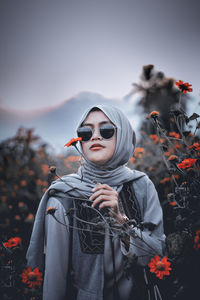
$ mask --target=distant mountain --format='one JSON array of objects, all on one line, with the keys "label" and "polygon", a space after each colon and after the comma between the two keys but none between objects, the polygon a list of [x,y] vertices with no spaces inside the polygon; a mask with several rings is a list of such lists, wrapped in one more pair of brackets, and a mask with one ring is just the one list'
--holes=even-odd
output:
[{"label": "distant mountain", "polygon": [[44,110],[36,112],[15,112],[0,108],[0,140],[2,140],[15,135],[19,127],[34,128],[34,132],[42,138],[45,142],[50,143],[54,148],[62,150],[64,143],[70,139],[75,136],[75,129],[77,125],[79,120],[86,109],[96,104],[103,104],[116,106],[120,108],[127,113],[129,117],[133,118],[132,110],[134,106],[128,103],[127,100],[108,99],[99,94],[88,92],[83,92],[67,100],[58,106],[53,108],[48,108],[46,111]]}]

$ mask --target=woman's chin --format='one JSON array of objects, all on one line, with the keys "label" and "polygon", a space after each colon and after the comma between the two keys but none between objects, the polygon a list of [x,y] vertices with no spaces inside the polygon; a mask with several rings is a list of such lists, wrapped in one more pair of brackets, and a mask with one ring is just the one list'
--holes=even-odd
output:
[{"label": "woman's chin", "polygon": [[102,165],[101,166],[106,164],[109,159],[105,158],[105,154],[104,156],[99,156],[98,158],[98,154],[96,157],[90,157],[89,160],[93,163],[94,163],[98,165]]}]

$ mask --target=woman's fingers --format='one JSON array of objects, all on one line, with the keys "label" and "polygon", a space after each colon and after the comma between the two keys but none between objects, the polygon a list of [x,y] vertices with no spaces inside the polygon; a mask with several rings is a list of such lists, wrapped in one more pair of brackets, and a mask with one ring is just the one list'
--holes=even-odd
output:
[{"label": "woman's fingers", "polygon": [[116,190],[112,189],[109,185],[105,184],[97,184],[95,188],[92,191],[94,192],[92,196],[89,199],[93,201],[92,207],[94,207],[98,205],[100,210],[104,207],[109,207],[113,210],[117,212],[118,210],[118,194]]},{"label": "woman's fingers", "polygon": [[93,201],[92,206],[92,207],[96,207],[95,206],[100,204],[102,201],[111,202],[114,200],[118,201],[116,200],[118,199],[113,199],[113,197],[109,195],[100,195]]},{"label": "woman's fingers", "polygon": [[102,184],[98,183],[93,189],[92,191],[95,192],[101,189],[104,189],[112,191],[113,190],[110,186],[106,184]]},{"label": "woman's fingers", "polygon": [[113,201],[114,200],[110,201],[105,201],[101,202],[101,204],[99,206],[99,210],[100,210],[105,207],[108,207],[115,212],[117,212],[118,208],[117,201]]},{"label": "woman's fingers", "polygon": [[89,200],[93,200],[92,201],[98,197],[100,195],[112,196],[113,195],[113,191],[110,190],[100,189],[95,192],[94,193],[89,199]]}]

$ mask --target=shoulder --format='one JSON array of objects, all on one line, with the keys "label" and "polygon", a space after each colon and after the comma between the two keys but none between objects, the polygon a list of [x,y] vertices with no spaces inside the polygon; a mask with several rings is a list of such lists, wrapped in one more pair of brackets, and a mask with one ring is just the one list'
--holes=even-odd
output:
[{"label": "shoulder", "polygon": [[68,174],[70,175],[65,175],[52,182],[47,191],[49,196],[50,197],[55,195],[56,194],[64,194],[70,191],[74,188],[74,183],[78,176],[76,175],[78,174]]},{"label": "shoulder", "polygon": [[47,201],[47,207],[51,206],[55,206],[59,209],[63,209],[66,211],[73,206],[73,197],[70,197],[68,193],[72,188],[72,187],[67,184],[68,176],[65,176],[53,182],[52,183],[46,192],[48,200]]},{"label": "shoulder", "polygon": [[137,170],[133,170],[134,178],[132,181],[133,186],[140,186],[142,185],[144,189],[144,186],[146,186],[150,184],[150,185],[153,184],[153,183],[147,174],[143,172]]},{"label": "shoulder", "polygon": [[149,202],[149,199],[153,198],[157,198],[157,193],[155,187],[153,183],[147,174],[139,171],[136,171],[138,176],[137,177],[136,179],[132,181],[132,186],[135,193],[135,195],[140,205],[142,210],[146,210],[145,209],[147,206],[147,202]]}]

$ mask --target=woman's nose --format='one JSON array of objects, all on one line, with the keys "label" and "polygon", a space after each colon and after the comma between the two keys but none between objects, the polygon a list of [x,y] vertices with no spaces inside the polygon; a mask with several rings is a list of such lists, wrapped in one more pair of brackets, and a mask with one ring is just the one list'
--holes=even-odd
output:
[{"label": "woman's nose", "polygon": [[94,128],[93,133],[91,140],[102,140],[102,138],[100,134],[100,132],[98,128]]}]

